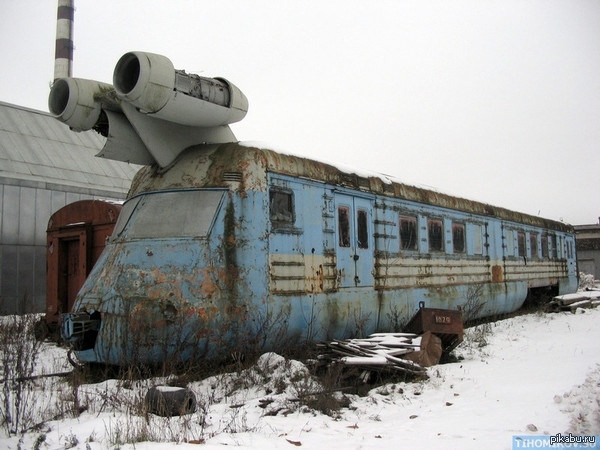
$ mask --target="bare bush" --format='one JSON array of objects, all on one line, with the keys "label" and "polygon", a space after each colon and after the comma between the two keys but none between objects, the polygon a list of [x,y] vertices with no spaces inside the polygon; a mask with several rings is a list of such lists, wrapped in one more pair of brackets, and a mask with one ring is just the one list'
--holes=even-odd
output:
[{"label": "bare bush", "polygon": [[468,288],[467,293],[467,298],[465,303],[461,307],[463,320],[466,324],[472,322],[478,318],[482,316],[483,309],[486,303],[483,299],[483,285],[476,285]]},{"label": "bare bush", "polygon": [[591,289],[598,288],[600,283],[600,282],[595,280],[595,278],[593,274],[587,274],[583,272],[579,272],[579,288],[582,289]]},{"label": "bare bush", "polygon": [[24,316],[6,316],[0,322],[0,368],[2,372],[1,376],[0,397],[0,418],[3,426],[9,434],[16,434],[34,424],[33,410],[32,405],[35,401],[34,382],[33,376],[36,362],[42,343],[35,338],[35,323],[37,319],[33,314]]}]

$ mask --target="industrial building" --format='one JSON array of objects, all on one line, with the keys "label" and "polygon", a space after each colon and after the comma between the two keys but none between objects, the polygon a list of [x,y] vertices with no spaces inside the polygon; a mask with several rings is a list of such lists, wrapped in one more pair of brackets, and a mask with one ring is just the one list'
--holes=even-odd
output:
[{"label": "industrial building", "polygon": [[575,227],[578,264],[579,271],[587,274],[594,275],[595,280],[600,280],[600,218],[598,224],[576,225]]},{"label": "industrial building", "polygon": [[132,178],[141,166],[95,157],[104,144],[105,138],[92,131],[76,133],[47,113],[0,102],[0,315],[44,312],[46,303],[46,232],[50,216],[64,206],[79,200],[93,199],[122,200],[126,197]]}]

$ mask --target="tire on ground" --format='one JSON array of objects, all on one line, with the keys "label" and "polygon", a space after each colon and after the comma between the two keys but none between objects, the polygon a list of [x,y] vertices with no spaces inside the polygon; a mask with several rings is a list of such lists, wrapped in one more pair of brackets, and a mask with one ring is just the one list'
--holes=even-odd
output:
[{"label": "tire on ground", "polygon": [[164,386],[157,386],[149,389],[145,397],[145,406],[148,412],[159,416],[168,417],[190,414],[196,411],[197,402],[194,394],[190,389],[178,387]]}]

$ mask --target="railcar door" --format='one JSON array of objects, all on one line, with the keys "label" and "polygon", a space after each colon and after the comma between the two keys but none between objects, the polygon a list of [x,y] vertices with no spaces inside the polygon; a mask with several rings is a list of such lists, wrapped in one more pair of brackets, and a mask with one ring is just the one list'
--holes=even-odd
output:
[{"label": "railcar door", "polygon": [[373,286],[373,247],[372,224],[372,201],[368,199],[335,193],[336,212],[336,240],[337,274],[340,287]]}]

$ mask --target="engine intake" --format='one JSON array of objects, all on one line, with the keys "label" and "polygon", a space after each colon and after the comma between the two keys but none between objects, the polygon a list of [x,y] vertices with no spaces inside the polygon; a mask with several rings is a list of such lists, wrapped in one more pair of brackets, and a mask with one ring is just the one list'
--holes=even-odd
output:
[{"label": "engine intake", "polygon": [[143,113],[165,120],[188,126],[209,127],[232,124],[243,119],[248,111],[248,101],[244,94],[233,84],[222,78],[208,78],[175,70],[171,60],[161,55],[142,52],[129,52],[121,57],[114,70],[113,81],[117,93],[122,99],[131,103]]},{"label": "engine intake", "polygon": [[114,91],[111,85],[91,80],[74,78],[63,78],[57,80],[51,87],[48,104],[50,112],[59,120],[67,124],[75,131],[86,131],[92,129],[98,121],[101,113],[102,105],[100,99],[108,93]]}]

